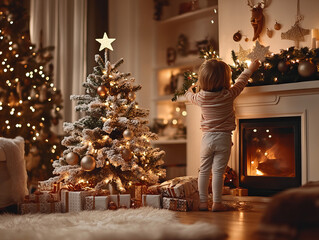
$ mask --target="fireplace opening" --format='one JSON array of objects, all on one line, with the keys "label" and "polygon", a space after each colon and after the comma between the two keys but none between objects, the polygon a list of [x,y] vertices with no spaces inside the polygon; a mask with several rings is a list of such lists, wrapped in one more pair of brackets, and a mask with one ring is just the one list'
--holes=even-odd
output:
[{"label": "fireplace opening", "polygon": [[301,117],[280,117],[278,118],[244,119],[239,119],[239,131],[240,135],[239,142],[240,155],[239,158],[240,162],[239,167],[239,186],[248,189],[249,195],[262,196],[268,196],[289,188],[301,186]]}]

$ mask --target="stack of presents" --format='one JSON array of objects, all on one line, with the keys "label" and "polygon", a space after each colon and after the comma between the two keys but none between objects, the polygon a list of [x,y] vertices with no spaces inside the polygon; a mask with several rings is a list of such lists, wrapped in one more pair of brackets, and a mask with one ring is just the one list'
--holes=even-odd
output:
[{"label": "stack of presents", "polygon": [[[194,211],[198,210],[199,203],[198,182],[196,177],[184,176],[186,177],[178,177],[160,184],[150,186],[144,185],[136,185],[133,194],[110,194],[110,190],[96,190],[88,188],[83,188],[79,185],[63,186],[59,183],[54,183],[53,186],[46,184],[46,182],[39,182],[38,190],[30,195],[26,196],[24,202],[19,205],[20,214],[35,213],[41,213],[76,212],[86,210],[115,210],[121,208],[135,208],[147,206],[155,208],[162,208],[177,211]],[[229,187],[224,187],[224,194],[229,194],[238,195],[236,190],[230,191]]]}]

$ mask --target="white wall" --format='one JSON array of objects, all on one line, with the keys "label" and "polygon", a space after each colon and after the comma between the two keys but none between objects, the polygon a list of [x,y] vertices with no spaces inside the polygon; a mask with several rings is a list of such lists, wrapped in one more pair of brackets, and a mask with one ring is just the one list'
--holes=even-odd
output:
[{"label": "white wall", "polygon": [[154,40],[153,1],[147,0],[109,0],[109,32],[108,37],[117,39],[112,44],[114,50],[110,54],[110,58],[111,62],[114,62],[121,58],[124,58],[124,64],[120,67],[120,71],[125,72],[130,72],[136,79],[136,83],[141,84],[143,88],[137,92],[137,101],[141,107],[150,109],[151,103],[151,80],[153,76],[153,44]]},{"label": "white wall", "polygon": [[[240,43],[244,49],[252,49],[254,45],[252,41],[253,33],[253,29],[250,23],[251,12],[246,0],[218,0],[219,16],[219,37],[220,55],[225,62],[232,63],[231,54],[232,50],[238,51],[239,45]],[[261,35],[261,43],[266,46],[270,46],[270,52],[279,53],[281,49],[285,49],[289,47],[294,46],[294,42],[290,40],[281,40],[281,33],[288,31],[295,22],[297,11],[297,0],[267,0],[271,2],[268,8],[264,8],[265,24],[264,30]],[[300,11],[304,18],[300,26],[307,29],[319,28],[319,13],[318,15],[319,4],[319,0],[300,0]],[[238,31],[239,30],[251,40],[248,42],[244,42],[244,36],[240,42],[235,42],[233,39],[233,34]],[[311,47],[311,32],[310,35],[305,36],[305,41],[300,43],[300,47]],[[281,30],[278,31],[274,30],[274,25],[277,20],[282,26]],[[273,37],[269,38],[266,34],[266,28],[273,29]],[[254,3],[262,2],[260,0],[255,0]]]}]

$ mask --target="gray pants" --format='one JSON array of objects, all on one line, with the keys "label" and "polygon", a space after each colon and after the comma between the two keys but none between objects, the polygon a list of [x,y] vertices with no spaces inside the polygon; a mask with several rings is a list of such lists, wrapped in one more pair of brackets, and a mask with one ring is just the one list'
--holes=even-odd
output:
[{"label": "gray pants", "polygon": [[208,198],[208,192],[209,178],[212,169],[212,182],[213,202],[222,202],[223,175],[226,167],[229,160],[231,149],[232,144],[231,137],[231,133],[225,132],[204,132],[201,145],[201,150],[200,155],[201,159],[199,176],[198,183],[199,190],[200,202],[207,202]]}]

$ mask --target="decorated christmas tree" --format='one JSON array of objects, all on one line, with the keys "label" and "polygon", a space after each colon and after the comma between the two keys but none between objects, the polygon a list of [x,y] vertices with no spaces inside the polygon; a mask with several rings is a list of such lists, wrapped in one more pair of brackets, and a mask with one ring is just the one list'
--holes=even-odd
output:
[{"label": "decorated christmas tree", "polygon": [[139,108],[135,92],[141,89],[141,85],[134,85],[135,79],[130,77],[130,73],[122,73],[117,69],[123,62],[123,58],[114,64],[108,62],[107,49],[113,50],[111,44],[116,39],[109,39],[105,33],[103,39],[97,39],[101,44],[100,51],[105,49],[105,63],[99,54],[95,56],[96,66],[83,84],[86,92],[82,95],[72,95],[71,99],[77,101],[75,110],[82,113],[83,117],[72,123],[64,123],[64,129],[67,134],[61,143],[67,148],[60,159],[54,162],[54,174],[59,175],[48,180],[48,182],[62,182],[69,185],[101,189],[111,187],[123,192],[136,184],[153,184],[158,182],[161,177],[165,177],[165,170],[161,168],[163,161],[164,152],[157,148],[153,148],[150,141],[157,138],[156,134],[152,133],[147,126],[149,110]]},{"label": "decorated christmas tree", "polygon": [[16,136],[22,136],[25,140],[26,145],[25,149],[29,182],[36,182],[52,176],[52,162],[59,157],[57,156],[61,153],[59,145],[60,139],[51,129],[51,125],[57,125],[61,117],[60,113],[62,100],[60,92],[54,87],[52,75],[53,67],[50,63],[52,56],[53,47],[41,47],[37,48],[31,43],[29,35],[28,26],[29,18],[26,11],[22,5],[22,1],[3,1],[0,5],[0,116],[0,136],[5,137],[12,138]]}]

